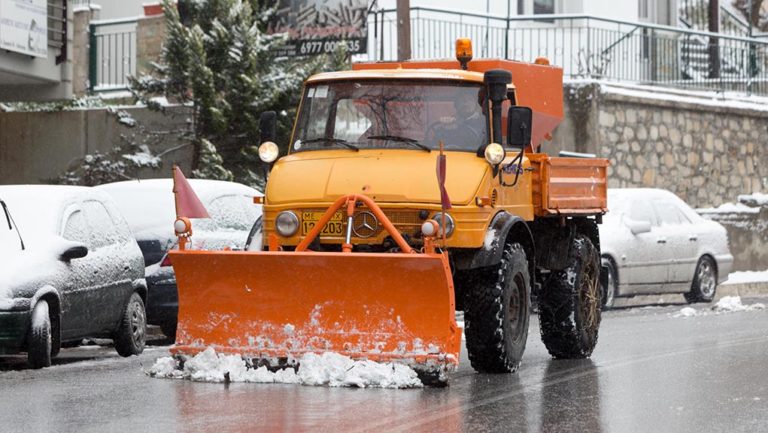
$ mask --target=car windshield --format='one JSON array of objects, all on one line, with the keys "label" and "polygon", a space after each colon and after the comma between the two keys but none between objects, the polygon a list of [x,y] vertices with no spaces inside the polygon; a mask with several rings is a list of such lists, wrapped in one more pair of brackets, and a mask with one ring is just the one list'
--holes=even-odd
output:
[{"label": "car windshield", "polygon": [[486,116],[482,108],[483,92],[480,83],[459,83],[447,81],[403,80],[364,80],[319,83],[307,86],[297,124],[297,128],[291,147],[291,152],[325,149],[347,149],[353,151],[364,149],[393,148],[426,151],[439,148],[439,141],[443,142],[447,150],[462,150],[475,152],[488,141]]}]

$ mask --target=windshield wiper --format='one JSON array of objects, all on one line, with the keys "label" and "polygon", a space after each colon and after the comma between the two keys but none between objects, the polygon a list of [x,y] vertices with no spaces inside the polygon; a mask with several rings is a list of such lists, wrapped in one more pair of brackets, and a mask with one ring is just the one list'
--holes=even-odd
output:
[{"label": "windshield wiper", "polygon": [[420,143],[416,140],[411,138],[399,136],[391,135],[373,135],[371,136],[367,136],[366,139],[384,140],[388,140],[406,143],[420,148],[428,152],[432,152],[430,148]]},{"label": "windshield wiper", "polygon": [[308,144],[322,142],[337,144],[340,144],[352,150],[359,151],[359,148],[351,144],[347,140],[336,138],[325,138],[320,137],[301,141],[302,144]]}]

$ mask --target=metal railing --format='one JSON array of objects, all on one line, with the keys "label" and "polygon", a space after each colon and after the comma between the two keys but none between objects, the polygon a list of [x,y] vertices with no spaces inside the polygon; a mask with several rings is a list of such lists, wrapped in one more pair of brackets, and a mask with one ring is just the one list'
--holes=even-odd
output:
[{"label": "metal railing", "polygon": [[[413,58],[453,58],[454,42],[457,37],[472,37],[476,57],[495,57],[527,61],[543,56],[548,58],[552,64],[563,67],[565,76],[572,78],[593,78],[678,87],[741,92],[768,95],[768,41],[653,24],[629,22],[586,15],[567,14],[500,17],[416,7],[411,9],[411,41]],[[369,45],[366,60],[395,60],[397,53],[396,10],[390,9],[372,12],[369,18]]]},{"label": "metal railing", "polygon": [[91,22],[89,30],[89,88],[91,92],[128,89],[127,75],[136,75],[137,43],[137,36],[136,32],[137,22],[135,18],[130,19],[95,21]]}]

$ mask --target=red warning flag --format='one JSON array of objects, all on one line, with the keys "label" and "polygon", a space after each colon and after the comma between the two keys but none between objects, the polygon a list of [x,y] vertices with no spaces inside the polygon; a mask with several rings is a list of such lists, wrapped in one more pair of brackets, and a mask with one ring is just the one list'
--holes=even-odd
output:
[{"label": "red warning flag", "polygon": [[177,217],[197,218],[210,218],[209,214],[189,183],[179,167],[175,165],[173,167],[173,191],[175,195],[175,204]]},{"label": "red warning flag", "polygon": [[437,159],[437,164],[436,169],[438,181],[441,197],[441,203],[442,209],[451,209],[452,207],[445,185],[447,167],[446,166],[447,164],[446,157],[443,152],[444,146],[442,140],[440,143],[440,151],[439,155]]}]

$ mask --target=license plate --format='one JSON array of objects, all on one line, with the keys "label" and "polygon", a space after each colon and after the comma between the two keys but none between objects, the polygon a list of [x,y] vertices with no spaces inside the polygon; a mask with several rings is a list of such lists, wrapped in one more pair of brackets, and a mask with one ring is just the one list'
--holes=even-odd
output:
[{"label": "license plate", "polygon": [[[342,212],[335,212],[331,219],[323,228],[320,235],[342,236],[344,233],[344,221]],[[324,212],[302,212],[302,234],[305,235],[311,231],[324,214]]]}]

